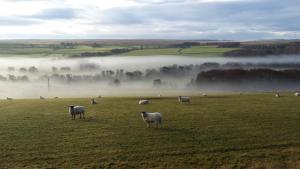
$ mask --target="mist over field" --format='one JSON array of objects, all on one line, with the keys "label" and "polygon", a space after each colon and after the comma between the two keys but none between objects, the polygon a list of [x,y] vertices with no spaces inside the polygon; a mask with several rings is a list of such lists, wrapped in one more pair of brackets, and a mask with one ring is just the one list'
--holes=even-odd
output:
[{"label": "mist over field", "polygon": [[[300,59],[297,55],[281,56],[259,57],[241,57],[237,58],[231,57],[227,58],[221,57],[206,56],[201,57],[187,56],[183,57],[179,56],[145,56],[141,57],[125,56],[96,57],[80,58],[48,57],[33,57],[23,56],[0,57],[0,98],[12,97],[13,98],[36,98],[40,96],[51,98],[58,97],[87,97],[110,96],[156,96],[160,94],[165,95],[198,95],[202,92],[251,91],[268,91],[277,89],[275,84],[274,88],[256,82],[250,87],[246,87],[242,85],[234,85],[223,83],[201,84],[195,87],[191,84],[197,77],[200,72],[216,69],[218,70],[242,68],[246,69],[269,68],[274,70],[297,69],[300,64]],[[280,86],[284,90],[292,89],[297,90],[297,83],[288,85],[284,84]]]},{"label": "mist over field", "polygon": [[146,168],[175,169],[202,168],[289,169],[300,168],[300,26],[299,22],[300,0],[61,0],[0,0],[0,169],[21,168],[85,168],[137,169]]}]

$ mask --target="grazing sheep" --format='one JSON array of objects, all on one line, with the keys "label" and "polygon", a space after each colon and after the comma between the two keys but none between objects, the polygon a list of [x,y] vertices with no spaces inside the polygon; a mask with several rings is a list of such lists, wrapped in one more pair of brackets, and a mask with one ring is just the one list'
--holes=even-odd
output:
[{"label": "grazing sheep", "polygon": [[163,96],[160,94],[158,94],[159,99],[161,97]]},{"label": "grazing sheep", "polygon": [[142,104],[149,104],[150,102],[150,101],[146,99],[141,99],[143,100],[139,100],[139,104],[141,105]]},{"label": "grazing sheep", "polygon": [[294,96],[300,96],[300,93],[294,93]]},{"label": "grazing sheep", "polygon": [[59,97],[54,97],[54,99],[59,99]]},{"label": "grazing sheep", "polygon": [[71,105],[70,107],[69,105],[69,112],[72,117],[73,121],[75,119],[77,114],[81,115],[80,116],[80,120],[82,117],[81,116],[82,114],[84,119],[85,118],[84,115],[85,111],[85,107],[83,106],[75,106]]},{"label": "grazing sheep", "polygon": [[93,98],[91,100],[91,104],[97,104],[96,100]]},{"label": "grazing sheep", "polygon": [[190,103],[190,98],[187,96],[178,96],[178,101],[181,103],[186,102]]},{"label": "grazing sheep", "polygon": [[147,127],[149,128],[151,123],[155,123],[156,125],[157,128],[159,123],[161,128],[162,128],[162,117],[161,113],[157,112],[149,113],[151,112],[141,112],[141,115],[144,121],[145,122],[147,123]]},{"label": "grazing sheep", "polygon": [[99,94],[98,98],[102,98],[101,94],[100,96]]},{"label": "grazing sheep", "polygon": [[202,96],[205,97],[208,95],[204,93],[203,92]]},{"label": "grazing sheep", "polygon": [[11,98],[7,97],[6,100],[14,100]]},{"label": "grazing sheep", "polygon": [[281,97],[279,93],[278,92],[275,94],[275,98],[276,97],[280,98]]},{"label": "grazing sheep", "polygon": [[40,96],[40,99],[42,100],[46,99],[44,97]]}]

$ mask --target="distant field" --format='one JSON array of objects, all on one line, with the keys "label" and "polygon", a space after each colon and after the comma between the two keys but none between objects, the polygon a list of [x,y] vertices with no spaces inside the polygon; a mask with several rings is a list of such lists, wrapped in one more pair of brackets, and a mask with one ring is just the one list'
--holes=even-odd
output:
[{"label": "distant field", "polygon": [[58,46],[47,44],[38,44],[33,45],[27,44],[0,44],[0,53],[1,57],[12,55],[27,55],[46,56],[59,55],[68,57],[74,55],[79,55],[83,53],[92,53],[105,52],[109,52],[114,49],[120,49],[124,48],[132,51],[126,53],[122,53],[110,54],[113,55],[138,56],[163,55],[182,55],[203,56],[207,56],[212,55],[217,56],[221,55],[225,52],[230,51],[236,48],[219,48],[216,46],[196,46],[189,48],[157,48],[157,46],[147,46],[143,49],[138,49],[142,46],[135,45],[119,46],[106,46],[94,47],[87,45],[63,46],[62,45]]},{"label": "distant field", "polygon": [[0,54],[7,55],[36,55],[34,54],[48,55],[53,53],[53,49],[47,48],[0,48]]},{"label": "distant field", "polygon": [[[90,105],[88,99],[15,100],[10,101],[4,100],[0,101],[0,168],[180,168],[300,168],[300,97],[295,97],[290,93],[285,93],[282,98],[275,98],[273,94],[214,95],[206,97],[192,97],[192,104],[179,104],[175,98],[153,98],[150,105],[137,105],[138,98],[101,98],[98,105]],[[139,111],[158,111],[163,113],[164,119],[164,129],[147,128],[140,116]],[[71,120],[65,105],[76,104],[87,106],[86,120]]]},{"label": "distant field", "polygon": [[73,48],[53,49],[54,48],[44,47],[28,47],[24,48],[20,47],[0,47],[0,54],[5,55],[36,55],[38,54],[43,56],[48,55],[53,55],[57,54],[66,55],[78,54],[86,52],[105,52],[115,48],[123,48],[121,47],[112,46],[100,47],[93,47],[81,45]]},{"label": "distant field", "polygon": [[178,50],[181,48],[164,48],[160,49],[150,49],[136,50],[126,53],[125,53],[122,55],[129,56],[141,56],[158,55],[178,55]]},{"label": "distant field", "polygon": [[159,49],[151,49],[135,50],[124,54],[122,55],[131,56],[140,56],[159,55],[184,55],[203,56],[207,56],[212,55],[217,56],[221,55],[225,52],[237,49],[235,48],[219,48],[215,46],[194,46],[194,47],[182,49],[180,48],[171,48],[163,49],[165,48]]},{"label": "distant field", "polygon": [[196,46],[194,47],[193,47],[182,50],[182,54],[189,55],[221,55],[225,52],[232,51],[232,50],[236,50],[238,48],[219,48],[216,46]]},{"label": "distant field", "polygon": [[107,47],[95,48],[87,46],[80,46],[78,47],[77,47],[73,49],[59,49],[54,51],[53,53],[62,54],[77,54],[85,52],[100,52],[109,51],[115,47]]}]

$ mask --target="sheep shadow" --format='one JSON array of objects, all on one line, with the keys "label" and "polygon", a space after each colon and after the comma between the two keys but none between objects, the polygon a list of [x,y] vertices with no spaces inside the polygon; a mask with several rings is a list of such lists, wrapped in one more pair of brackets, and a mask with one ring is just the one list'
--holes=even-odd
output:
[{"label": "sheep shadow", "polygon": [[197,131],[192,130],[194,129],[184,128],[179,128],[165,127],[163,126],[162,128],[158,127],[159,128],[154,127],[148,128],[145,129],[150,129],[154,130],[159,131],[170,133],[179,133],[192,134],[196,132]]},{"label": "sheep shadow", "polygon": [[229,96],[204,96],[206,97],[201,96],[197,98],[206,99],[220,99],[229,98]]},{"label": "sheep shadow", "polygon": [[80,117],[76,117],[76,119],[69,118],[71,119],[69,120],[75,121],[73,122],[88,123],[103,123],[101,120],[95,117],[91,116],[86,117],[85,115],[85,118],[81,118],[80,120]]}]

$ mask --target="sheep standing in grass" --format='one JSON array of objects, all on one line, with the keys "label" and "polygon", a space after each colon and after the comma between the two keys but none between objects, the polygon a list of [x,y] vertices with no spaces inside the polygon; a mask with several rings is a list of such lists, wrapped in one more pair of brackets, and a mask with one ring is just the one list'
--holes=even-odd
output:
[{"label": "sheep standing in grass", "polygon": [[300,93],[294,93],[294,96],[300,96]]},{"label": "sheep standing in grass", "polygon": [[187,96],[178,96],[178,101],[181,103],[185,102],[190,103],[190,98]]},{"label": "sheep standing in grass", "polygon": [[141,105],[142,104],[149,104],[150,102],[150,101],[146,99],[141,99],[143,100],[139,100],[139,104]]},{"label": "sheep standing in grass", "polygon": [[159,123],[161,128],[162,128],[162,117],[161,113],[155,112],[152,113],[148,112],[141,112],[141,115],[143,119],[147,124],[148,129],[150,126],[151,128],[150,124],[153,123],[157,124],[156,125],[157,128]]},{"label": "sheep standing in grass", "polygon": [[85,117],[84,116],[85,110],[84,106],[75,106],[71,105],[73,106],[69,106],[69,112],[72,117],[73,121],[75,119],[77,114],[81,115],[80,116],[80,120],[82,117],[82,115],[84,119]]},{"label": "sheep standing in grass", "polygon": [[279,93],[277,92],[275,95],[275,97],[280,98],[281,97]]},{"label": "sheep standing in grass", "polygon": [[11,98],[7,97],[6,100],[14,100]]},{"label": "sheep standing in grass", "polygon": [[91,104],[97,104],[96,100],[93,98],[91,100]]},{"label": "sheep standing in grass", "polygon": [[44,97],[40,96],[40,99],[42,100],[46,99]]}]

